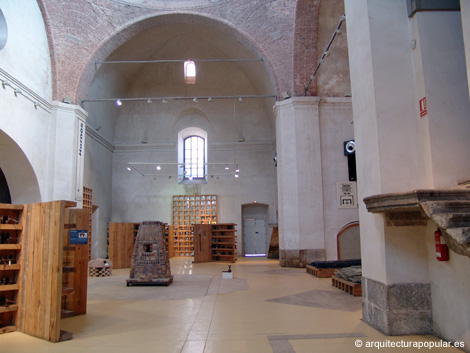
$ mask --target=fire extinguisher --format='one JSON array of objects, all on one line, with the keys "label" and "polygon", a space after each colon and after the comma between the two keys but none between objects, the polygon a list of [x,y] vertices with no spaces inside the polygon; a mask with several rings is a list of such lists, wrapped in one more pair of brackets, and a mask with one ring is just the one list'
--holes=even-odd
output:
[{"label": "fire extinguisher", "polygon": [[447,261],[449,260],[449,256],[448,247],[445,241],[442,237],[442,233],[440,229],[439,228],[434,232],[435,238],[436,257],[438,261]]}]

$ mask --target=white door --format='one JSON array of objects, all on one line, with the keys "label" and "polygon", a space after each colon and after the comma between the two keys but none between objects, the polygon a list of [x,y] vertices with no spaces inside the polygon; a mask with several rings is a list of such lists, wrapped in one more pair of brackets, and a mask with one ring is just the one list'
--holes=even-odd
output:
[{"label": "white door", "polygon": [[265,219],[256,219],[248,218],[244,220],[244,236],[245,256],[266,256],[266,223]]}]

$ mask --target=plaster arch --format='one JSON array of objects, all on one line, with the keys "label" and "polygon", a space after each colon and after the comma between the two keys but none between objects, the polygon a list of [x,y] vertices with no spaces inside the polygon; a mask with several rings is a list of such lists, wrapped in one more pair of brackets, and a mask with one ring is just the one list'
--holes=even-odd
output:
[{"label": "plaster arch", "polygon": [[4,131],[0,130],[0,154],[2,157],[2,163],[1,167],[3,171],[10,190],[11,200],[13,204],[23,204],[39,202],[41,201],[41,195],[38,180],[33,168],[25,154],[17,143],[8,135]]},{"label": "plaster arch", "polygon": [[174,125],[174,133],[178,134],[182,130],[186,128],[192,127],[196,127],[205,131],[209,136],[211,132],[211,123],[207,116],[203,112],[198,109],[193,108],[189,108],[181,112],[178,117]]}]

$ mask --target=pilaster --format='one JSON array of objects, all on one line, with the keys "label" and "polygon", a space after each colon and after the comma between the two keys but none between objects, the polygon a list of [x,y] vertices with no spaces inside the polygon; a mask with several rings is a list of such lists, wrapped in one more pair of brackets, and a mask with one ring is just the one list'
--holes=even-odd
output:
[{"label": "pilaster", "polygon": [[321,157],[319,111],[320,97],[296,97],[276,103],[275,109],[276,115],[276,137],[278,162],[277,166],[278,188],[278,214],[280,249],[280,266],[297,267],[305,267],[307,263],[316,260],[324,260],[326,255],[325,248],[323,206],[323,190],[321,168]]}]

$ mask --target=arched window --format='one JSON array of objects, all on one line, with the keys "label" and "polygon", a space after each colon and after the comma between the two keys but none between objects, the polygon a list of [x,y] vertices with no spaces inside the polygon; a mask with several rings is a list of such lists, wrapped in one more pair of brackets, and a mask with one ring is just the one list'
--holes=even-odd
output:
[{"label": "arched window", "polygon": [[196,82],[196,66],[194,62],[189,60],[184,62],[184,71],[185,83],[188,84],[195,84]]},{"label": "arched window", "polygon": [[178,172],[179,176],[178,179],[180,183],[207,183],[208,144],[208,135],[206,130],[198,127],[188,127],[178,131],[178,161],[179,165]]},{"label": "arched window", "polygon": [[205,164],[205,139],[200,136],[193,135],[185,138],[184,141],[184,154],[183,158],[184,162],[184,178],[190,180],[198,178],[204,178]]}]

